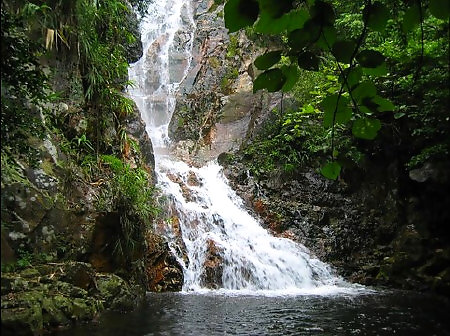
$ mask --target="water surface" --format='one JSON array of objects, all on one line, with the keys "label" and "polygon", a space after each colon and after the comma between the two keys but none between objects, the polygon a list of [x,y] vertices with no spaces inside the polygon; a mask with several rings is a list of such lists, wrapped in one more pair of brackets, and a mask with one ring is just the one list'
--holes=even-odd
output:
[{"label": "water surface", "polygon": [[124,335],[136,336],[141,335],[316,335],[450,335],[450,302],[443,298],[419,293],[398,291],[381,291],[355,295],[349,294],[340,294],[331,296],[315,295],[283,296],[237,295],[166,293],[148,293],[146,300],[136,311],[129,313],[108,312],[95,324],[80,326],[54,334],[68,336],[95,335],[93,336]]}]

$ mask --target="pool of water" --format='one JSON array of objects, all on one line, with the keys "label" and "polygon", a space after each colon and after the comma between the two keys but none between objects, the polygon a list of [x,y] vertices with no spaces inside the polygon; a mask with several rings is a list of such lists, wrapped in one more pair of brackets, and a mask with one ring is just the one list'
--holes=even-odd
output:
[{"label": "pool of water", "polygon": [[217,293],[212,292],[201,294],[171,293],[149,293],[144,303],[135,311],[128,313],[108,312],[102,315],[98,322],[74,327],[69,330],[60,331],[54,335],[95,335],[99,336],[114,335],[261,335],[418,335],[450,335],[450,302],[445,298],[405,291],[377,291],[362,294],[312,295],[269,296],[257,295],[240,295]]}]

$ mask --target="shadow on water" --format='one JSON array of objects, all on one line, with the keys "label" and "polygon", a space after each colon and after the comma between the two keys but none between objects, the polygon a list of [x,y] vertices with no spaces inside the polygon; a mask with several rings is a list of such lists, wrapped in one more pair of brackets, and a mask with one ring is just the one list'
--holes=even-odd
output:
[{"label": "shadow on water", "polygon": [[385,291],[376,293],[357,295],[318,296],[307,295],[303,296],[268,297],[262,296],[230,296],[213,294],[149,293],[145,301],[136,311],[126,314],[114,312],[106,313],[94,324],[76,326],[69,330],[61,331],[53,335],[77,336],[86,335],[102,336],[111,335],[249,335],[435,335],[450,335],[450,302],[445,298],[412,292],[396,291]]}]

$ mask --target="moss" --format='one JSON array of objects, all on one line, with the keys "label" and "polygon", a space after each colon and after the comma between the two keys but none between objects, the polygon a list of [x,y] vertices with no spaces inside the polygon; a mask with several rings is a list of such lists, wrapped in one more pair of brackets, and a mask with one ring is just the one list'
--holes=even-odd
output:
[{"label": "moss", "polygon": [[230,39],[229,43],[227,47],[227,51],[226,56],[228,58],[234,58],[238,53],[238,42],[239,44],[238,37],[234,34],[232,35],[230,35]]},{"label": "moss", "polygon": [[121,278],[116,275],[112,274],[102,274],[97,280],[97,287],[99,292],[98,297],[100,297],[104,302],[105,307],[116,310],[124,310],[124,311],[132,309],[135,305],[136,299],[136,295],[133,294],[128,284]]},{"label": "moss", "polygon": [[213,56],[208,59],[210,66],[214,69],[216,69],[220,67],[221,63],[219,59],[217,57]]},{"label": "moss", "polygon": [[54,326],[69,325],[70,321],[66,316],[57,306],[54,299],[49,297],[44,297],[42,303],[42,311],[45,312],[43,317],[43,321],[45,325]]}]

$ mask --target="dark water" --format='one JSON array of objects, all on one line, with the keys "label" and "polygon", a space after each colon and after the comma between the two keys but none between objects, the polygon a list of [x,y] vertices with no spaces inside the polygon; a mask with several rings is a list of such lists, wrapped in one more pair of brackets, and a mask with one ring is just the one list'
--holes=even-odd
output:
[{"label": "dark water", "polygon": [[450,335],[450,302],[443,298],[408,292],[379,292],[374,294],[326,296],[300,296],[282,297],[202,295],[174,293],[148,294],[146,302],[134,312],[125,314],[109,312],[103,315],[97,324],[84,325],[60,332],[54,335],[78,336],[91,335],[104,336],[113,335],[268,335]]}]

